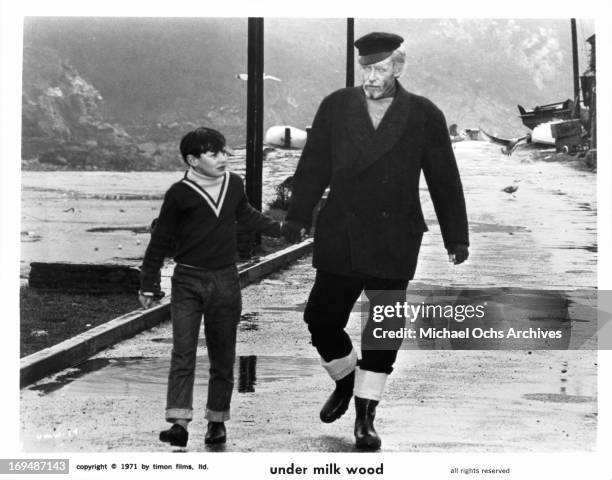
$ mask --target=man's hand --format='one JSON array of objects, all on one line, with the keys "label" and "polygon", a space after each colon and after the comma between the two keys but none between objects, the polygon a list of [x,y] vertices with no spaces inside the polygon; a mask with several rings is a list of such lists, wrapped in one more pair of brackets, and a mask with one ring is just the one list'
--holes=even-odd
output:
[{"label": "man's hand", "polygon": [[447,249],[449,256],[449,261],[452,262],[456,265],[463,263],[469,257],[469,253],[468,246],[464,244],[449,244]]},{"label": "man's hand", "polygon": [[139,301],[141,305],[144,309],[149,309],[152,305],[155,299],[153,294],[144,294],[140,292],[139,293]]},{"label": "man's hand", "polygon": [[297,243],[301,241],[305,235],[306,231],[306,227],[301,223],[290,220],[282,223],[281,229],[281,233],[285,240],[291,243]]}]

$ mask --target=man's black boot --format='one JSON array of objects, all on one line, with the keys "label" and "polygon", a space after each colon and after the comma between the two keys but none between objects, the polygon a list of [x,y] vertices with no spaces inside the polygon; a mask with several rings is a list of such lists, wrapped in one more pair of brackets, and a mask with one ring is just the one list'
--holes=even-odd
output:
[{"label": "man's black boot", "polygon": [[214,422],[210,421],[208,424],[207,431],[205,435],[205,444],[220,444],[226,442],[226,430],[224,422]]},{"label": "man's black boot", "polygon": [[185,447],[187,445],[188,437],[188,431],[179,424],[173,424],[171,428],[166,430],[162,431],[159,436],[160,441],[168,443],[173,446]]},{"label": "man's black boot", "polygon": [[356,396],[355,401],[356,416],[354,434],[355,434],[356,446],[358,449],[371,450],[378,450],[381,445],[381,440],[376,431],[373,424],[375,416],[376,407],[379,403],[378,401],[361,398]]},{"label": "man's black boot", "polygon": [[320,418],[322,422],[327,423],[333,422],[339,418],[345,413],[347,409],[353,394],[354,381],[355,377],[355,372],[353,371],[348,375],[336,381],[336,388],[323,406],[320,413]]}]

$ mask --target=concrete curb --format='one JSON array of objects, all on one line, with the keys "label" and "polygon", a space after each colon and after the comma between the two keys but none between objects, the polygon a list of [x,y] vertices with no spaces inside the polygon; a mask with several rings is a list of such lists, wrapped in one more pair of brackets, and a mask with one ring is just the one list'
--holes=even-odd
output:
[{"label": "concrete curb", "polygon": [[[90,330],[62,342],[58,344],[22,358],[20,362],[20,389],[44,377],[80,363],[100,351],[118,342],[135,335],[156,325],[169,318],[170,312],[170,299],[168,295],[161,300],[160,304],[145,311],[140,309],[111,320]],[[266,256],[250,264],[242,266],[239,270],[240,284],[242,288],[268,274],[291,263],[312,251],[312,244],[313,240],[310,238],[302,242]]]}]

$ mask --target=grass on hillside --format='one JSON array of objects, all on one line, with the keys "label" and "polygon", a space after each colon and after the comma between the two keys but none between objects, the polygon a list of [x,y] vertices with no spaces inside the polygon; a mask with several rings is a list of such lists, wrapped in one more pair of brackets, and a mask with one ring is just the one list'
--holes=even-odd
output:
[{"label": "grass on hillside", "polygon": [[140,307],[137,296],[133,294],[107,294],[101,295],[40,292],[28,287],[21,287],[20,292],[20,357],[26,356],[43,349],[49,347],[117,317],[123,315]]}]

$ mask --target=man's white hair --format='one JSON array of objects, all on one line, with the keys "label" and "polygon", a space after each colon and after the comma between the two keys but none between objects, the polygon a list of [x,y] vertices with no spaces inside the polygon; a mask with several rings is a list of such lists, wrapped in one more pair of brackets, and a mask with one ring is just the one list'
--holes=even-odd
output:
[{"label": "man's white hair", "polygon": [[406,52],[402,48],[398,48],[391,54],[390,58],[393,64],[399,67],[399,77],[403,74],[405,66],[406,56]]}]

